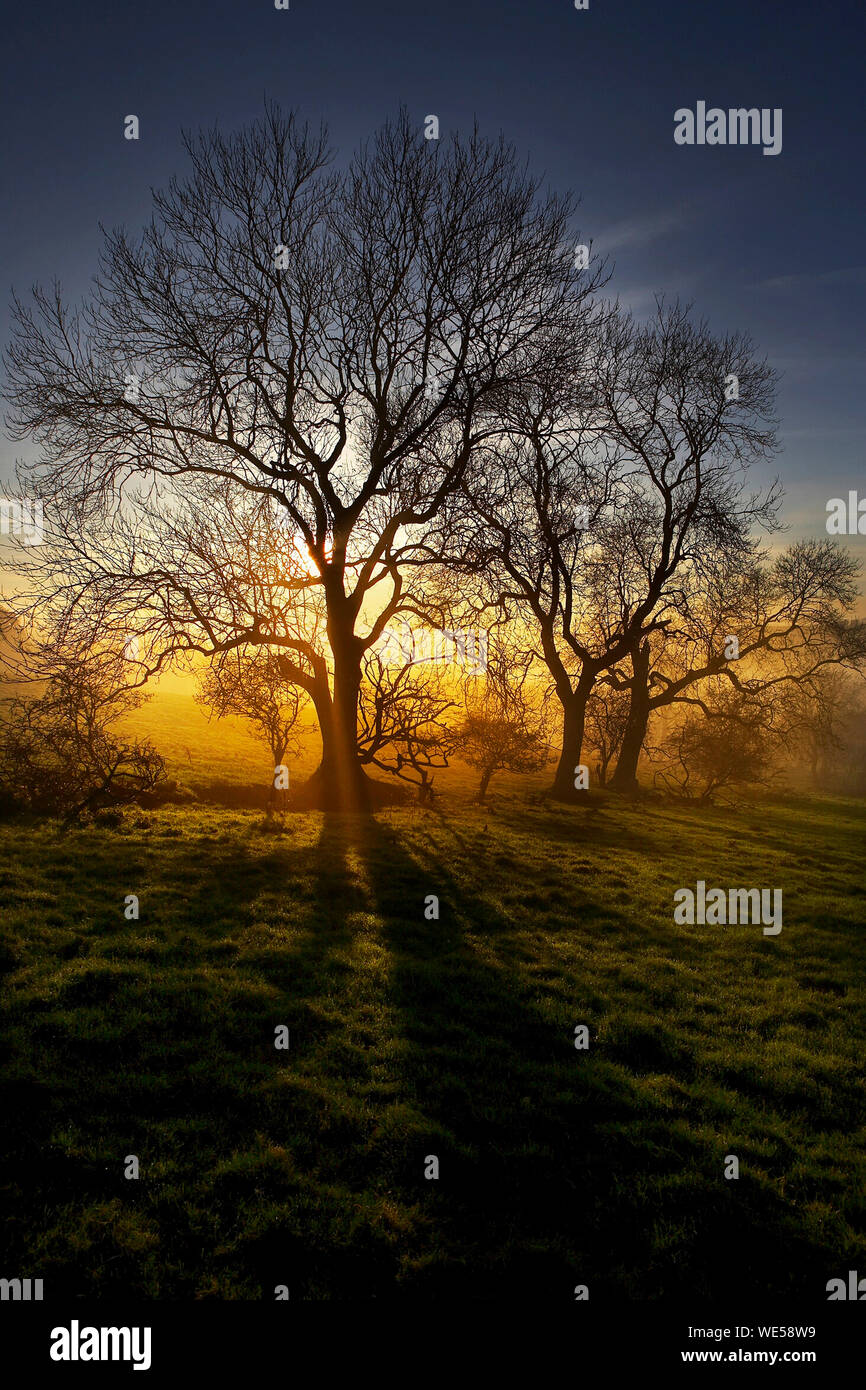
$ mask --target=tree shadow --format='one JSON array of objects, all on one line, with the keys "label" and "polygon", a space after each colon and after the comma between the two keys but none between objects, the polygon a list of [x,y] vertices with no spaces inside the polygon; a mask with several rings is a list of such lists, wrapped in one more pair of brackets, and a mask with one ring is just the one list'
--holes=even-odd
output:
[{"label": "tree shadow", "polygon": [[[410,853],[372,821],[363,831],[367,865],[391,959],[390,990],[401,1034],[402,1083],[416,1116],[416,1128],[386,1175],[415,1197],[436,1231],[430,1247],[401,1270],[401,1292],[426,1297],[530,1297],[571,1299],[576,1284],[591,1284],[596,1295],[716,1297],[729,1290],[735,1275],[739,1286],[780,1293],[819,1258],[813,1246],[798,1235],[787,1208],[771,1193],[723,1182],[718,1154],[660,1111],[648,1110],[646,1094],[621,1062],[574,1048],[573,1025],[593,1019],[558,1022],[546,1013],[526,972],[527,944],[519,930],[430,846]],[[652,1055],[645,1065],[689,1077],[692,1059]],[[665,1258],[660,1229],[682,1229],[675,1260]],[[646,1194],[652,1182],[672,1195],[653,1209]],[[426,920],[423,903],[432,894],[439,899],[439,920]],[[683,1211],[679,1176],[690,1172],[689,1207]],[[427,1156],[439,1158],[439,1180],[424,1178]],[[750,1270],[743,1271],[744,1241],[750,1253]]]},{"label": "tree shadow", "polygon": [[[401,852],[397,866],[393,862],[394,844],[382,845],[380,828],[372,824],[367,831],[368,866],[391,959],[390,988],[401,1031],[403,1085],[415,1111],[415,1130],[389,1174],[424,1209],[435,1230],[431,1251],[406,1265],[401,1279],[405,1292],[418,1296],[483,1298],[532,1294],[568,1298],[576,1283],[606,1281],[603,1247],[593,1214],[602,1190],[609,1191],[615,1170],[615,1123],[629,1112],[629,1088],[586,1054],[576,1053],[569,1033],[544,1019],[521,984],[519,964],[523,948],[511,923],[456,878],[440,854]],[[438,1182],[424,1177],[427,1155],[436,1155],[441,1166]],[[424,905],[430,894],[439,898],[439,920],[426,919]]]},{"label": "tree shadow", "polygon": [[[68,1031],[57,1034],[56,1010],[30,1030],[40,1057],[25,1085],[13,1075],[6,1092],[14,1114],[32,1127],[33,1143],[9,1148],[21,1205],[13,1252],[28,1251],[49,1210],[67,1202],[74,1214],[116,1199],[123,1219],[160,1232],[154,1252],[140,1259],[107,1245],[106,1264],[82,1278],[90,1292],[168,1287],[171,1297],[201,1295],[202,1264],[230,1297],[254,1296],[285,1281],[295,1297],[534,1298],[571,1300],[576,1284],[588,1284],[594,1298],[725,1297],[731,1292],[790,1295],[827,1262],[772,1190],[721,1180],[720,1150],[706,1136],[705,1116],[653,1104],[647,1074],[685,1087],[693,1072],[692,1058],[633,1027],[616,1049],[599,1047],[594,1017],[567,1017],[535,974],[537,944],[495,903],[473,857],[477,846],[438,809],[412,822],[324,812],[311,838],[290,831],[263,845],[257,834],[206,843],[160,842],[160,895],[149,906],[173,903],[177,916],[128,979],[86,970],[65,983]],[[168,1175],[139,1187],[106,1176],[105,1164],[58,1149],[51,1138],[62,1118],[90,1134],[104,1126],[110,1153],[137,1152]],[[55,1293],[81,1291],[81,1255],[74,1239],[29,1274],[50,1274]],[[579,888],[587,913],[602,915],[624,951],[635,924],[583,881]],[[108,955],[125,939],[133,962],[137,927],[97,936]],[[581,1022],[590,1026],[591,1048],[576,1051],[572,1030]],[[290,1028],[289,1051],[273,1048],[277,1023]],[[118,851],[145,870],[141,847]],[[424,1177],[432,1154],[440,1161],[439,1179]],[[424,914],[430,896],[438,898],[438,919]]]}]

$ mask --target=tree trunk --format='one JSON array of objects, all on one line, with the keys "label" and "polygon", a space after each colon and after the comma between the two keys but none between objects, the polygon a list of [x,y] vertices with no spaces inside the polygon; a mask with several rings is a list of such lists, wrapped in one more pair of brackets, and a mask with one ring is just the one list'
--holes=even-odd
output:
[{"label": "tree trunk", "polygon": [[579,765],[584,733],[587,703],[594,684],[597,672],[593,670],[582,673],[575,690],[559,694],[564,710],[562,742],[562,748],[550,794],[557,800],[574,802],[583,798],[587,793],[575,787],[576,769]]},{"label": "tree trunk", "polygon": [[631,653],[633,674],[628,717],[616,767],[609,784],[611,789],[623,792],[632,792],[638,789],[637,770],[640,756],[646,735],[650,711],[649,676],[650,654],[649,642],[645,642]]},{"label": "tree trunk", "polygon": [[322,738],[322,755],[320,765],[306,784],[295,804],[330,810],[366,811],[370,809],[376,784],[367,775],[359,757],[357,739],[357,713],[361,674],[362,643],[354,635],[348,610],[329,613],[328,629],[334,667],[333,696],[325,675],[312,693]]},{"label": "tree trunk", "polygon": [[483,803],[485,799],[486,794],[494,769],[492,768],[485,768],[482,773],[477,799],[479,803]]},{"label": "tree trunk", "polygon": [[285,766],[286,745],[276,742],[272,742],[270,748],[273,765],[273,770],[271,778],[268,802],[268,811],[272,813],[273,809],[285,808],[291,789],[291,781],[288,789],[277,789],[275,784],[277,776],[276,769],[280,766]]},{"label": "tree trunk", "polygon": [[277,789],[275,785],[276,779],[276,769],[281,761],[276,746],[272,743],[270,748],[273,766],[271,774],[267,808],[269,813],[275,809],[278,800],[277,793]]}]

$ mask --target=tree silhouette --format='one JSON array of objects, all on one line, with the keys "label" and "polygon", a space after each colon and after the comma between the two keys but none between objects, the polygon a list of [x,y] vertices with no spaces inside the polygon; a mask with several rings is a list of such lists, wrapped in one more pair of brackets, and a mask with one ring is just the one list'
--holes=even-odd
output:
[{"label": "tree silhouette", "polygon": [[[743,334],[716,338],[684,308],[658,301],[654,318],[645,328],[618,311],[599,316],[580,341],[580,363],[576,377],[557,371],[515,393],[503,409],[500,436],[468,469],[464,487],[471,509],[452,551],[452,563],[480,576],[488,607],[515,606],[531,629],[536,657],[547,670],[563,715],[561,749],[552,790],[560,800],[575,799],[574,773],[580,762],[588,701],[599,677],[633,654],[639,660],[645,638],[670,623],[680,589],[752,555],[751,527],[773,525],[780,495],[775,485],[759,495],[745,490],[748,464],[776,448],[772,408],[775,377]],[[728,395],[729,375],[739,378],[739,397]]]},{"label": "tree silhouette", "polygon": [[267,648],[236,649],[218,656],[200,677],[196,699],[219,719],[232,715],[242,718],[253,727],[266,744],[271,757],[273,769],[270,779],[269,802],[272,806],[279,803],[277,792],[277,770],[283,765],[290,749],[296,753],[300,745],[295,731],[306,700],[302,687],[287,680],[278,654]]},{"label": "tree silhouette", "polygon": [[[718,572],[698,595],[681,589],[670,627],[644,642],[630,679],[622,680],[630,695],[628,724],[611,787],[628,792],[637,785],[637,765],[651,717],[658,711],[678,704],[708,709],[703,689],[721,684],[756,710],[763,706],[781,716],[783,704],[808,700],[821,701],[822,677],[834,670],[862,671],[866,657],[866,627],[854,618],[859,564],[834,541],[803,540],[785,549],[772,561]],[[737,657],[731,660],[727,649],[729,636],[737,638]]]},{"label": "tree silhouette", "polygon": [[[66,308],[59,289],[35,291],[31,306],[16,301],[16,336],[6,356],[11,430],[41,443],[45,453],[27,483],[56,512],[51,550],[49,588],[65,585],[71,603],[91,601],[103,624],[131,600],[148,611],[153,669],[163,643],[174,644],[188,599],[183,534],[170,564],[143,562],[138,536],[110,564],[107,545],[136,499],[162,486],[178,497],[204,496],[212,483],[230,510],[263,499],[284,514],[290,543],[310,567],[294,583],[321,598],[328,659],[297,632],[282,644],[283,669],[308,692],[316,708],[324,749],[309,797],[324,805],[367,806],[372,792],[357,746],[357,712],[363,657],[410,596],[412,575],[431,558],[429,530],[475,452],[495,429],[498,402],[556,360],[564,363],[593,275],[574,267],[569,238],[570,202],[540,192],[509,146],[478,135],[428,142],[404,113],[380,129],[343,170],[332,168],[327,139],[271,105],[262,120],[230,137],[215,132],[185,138],[193,172],[154,196],[153,219],[136,242],[121,230],[107,234],[94,290],[82,309]],[[282,634],[243,618],[213,644],[198,613],[190,643],[208,650],[280,642]]]}]

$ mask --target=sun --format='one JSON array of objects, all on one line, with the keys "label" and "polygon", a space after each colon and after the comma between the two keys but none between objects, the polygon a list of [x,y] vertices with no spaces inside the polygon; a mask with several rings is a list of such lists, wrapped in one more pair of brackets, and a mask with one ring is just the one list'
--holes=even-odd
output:
[{"label": "sun", "polygon": [[[311,579],[318,579],[320,575],[319,568],[315,559],[305,542],[298,534],[286,538],[286,545],[279,547],[287,569],[293,574],[302,573]],[[331,548],[329,544],[325,548],[325,557],[330,558]]]}]

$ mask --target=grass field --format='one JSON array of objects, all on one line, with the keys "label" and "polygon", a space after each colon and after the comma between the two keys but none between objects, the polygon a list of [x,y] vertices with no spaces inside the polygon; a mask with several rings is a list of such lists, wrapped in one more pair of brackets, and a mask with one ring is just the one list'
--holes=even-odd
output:
[{"label": "grass field", "polygon": [[[311,813],[266,820],[259,811],[204,804],[125,813],[122,823],[75,829],[8,821],[1,827],[3,923],[2,1173],[6,1272],[43,1278],[53,1294],[270,1300],[278,1283],[294,1298],[572,1298],[575,1284],[588,1284],[593,1300],[796,1294],[823,1302],[826,1280],[865,1265],[863,833],[863,803],[782,799],[721,811],[595,798],[587,809],[553,807],[532,783],[505,780],[488,810],[469,803],[467,776],[458,773],[433,810],[397,806],[369,820]],[[782,886],[785,924],[779,937],[764,937],[759,926],[674,926],[672,893],[704,877],[708,884]],[[575,1024],[589,1025],[590,1050],[574,1049]],[[724,1180],[726,1154],[740,1158],[740,1180]],[[125,895],[139,896],[140,920],[124,919]],[[290,1050],[274,1049],[276,1025],[290,1027]],[[440,899],[439,921],[424,919],[427,894]],[[139,1157],[140,1179],[123,1178],[128,1154]],[[430,1154],[441,1163],[438,1182],[423,1175]]]}]

